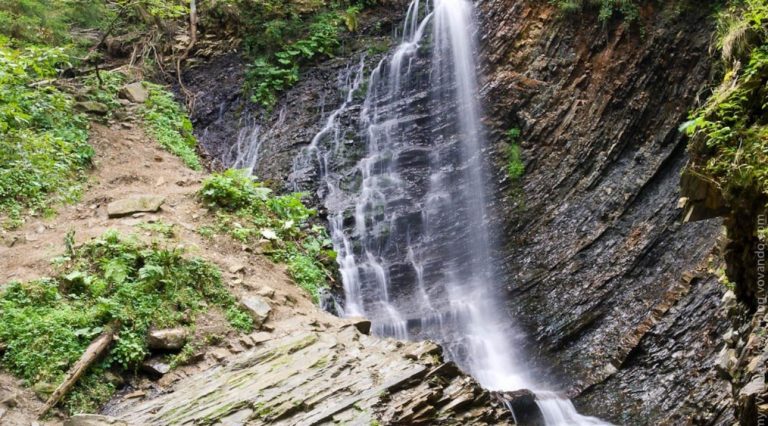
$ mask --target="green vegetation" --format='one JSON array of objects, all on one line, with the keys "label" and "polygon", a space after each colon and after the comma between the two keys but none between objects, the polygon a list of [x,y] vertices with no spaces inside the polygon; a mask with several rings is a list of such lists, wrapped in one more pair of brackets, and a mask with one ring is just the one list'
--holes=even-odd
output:
[{"label": "green vegetation", "polygon": [[19,49],[12,48],[7,41],[0,39],[0,213],[7,215],[8,221],[3,226],[16,227],[22,223],[23,209],[44,210],[59,200],[70,201],[77,199],[81,190],[80,186],[94,154],[87,142],[87,121],[85,116],[75,112],[73,97],[54,86],[52,81],[57,75],[60,67],[66,65],[69,59],[64,50],[60,48],[27,47]]},{"label": "green vegetation", "polygon": [[60,45],[73,42],[71,28],[100,28],[110,13],[106,2],[101,0],[0,0],[0,34],[23,43],[37,44]]},{"label": "green vegetation", "polygon": [[246,75],[253,93],[252,100],[268,107],[272,106],[276,102],[278,93],[294,85],[299,79],[299,68],[302,63],[320,55],[331,55],[339,44],[338,37],[338,28],[341,21],[340,15],[333,13],[325,13],[317,16],[309,26],[309,30],[306,37],[287,44],[279,51],[274,54],[272,60],[262,57],[258,58],[251,66]]},{"label": "green vegetation", "polygon": [[518,141],[520,134],[520,130],[516,128],[508,130],[506,134],[508,142],[507,155],[507,174],[509,178],[515,181],[519,180],[523,175],[525,171],[525,167],[522,161],[520,145]]},{"label": "green vegetation", "polygon": [[[270,189],[255,181],[240,170],[228,170],[222,173],[213,175],[204,181],[203,186],[199,194],[203,202],[216,212],[217,220],[216,232],[227,233],[236,239],[245,243],[261,242],[265,246],[265,251],[271,258],[287,264],[290,275],[299,286],[309,292],[316,302],[321,289],[328,287],[328,283],[332,276],[331,270],[337,254],[331,249],[331,242],[322,226],[312,226],[308,221],[316,215],[315,211],[306,207],[301,201],[303,194],[299,193],[275,197]],[[209,234],[211,230],[206,228],[204,233]]]},{"label": "green vegetation", "polygon": [[255,3],[240,0],[215,6],[208,15],[216,17],[219,25],[226,23],[236,26],[235,33],[244,34],[244,51],[253,61],[246,74],[246,88],[252,95],[252,100],[268,108],[274,105],[280,92],[294,85],[300,79],[300,68],[320,56],[332,56],[340,44],[340,31],[345,30],[351,32],[358,31],[359,16],[366,3],[331,2],[320,0],[305,2],[268,0]]},{"label": "green vegetation", "polygon": [[187,166],[195,170],[201,170],[202,166],[196,153],[197,141],[193,134],[193,127],[184,108],[175,101],[173,94],[156,84],[145,83],[149,90],[149,96],[142,110],[142,114],[150,133],[160,145],[170,152],[180,157]]},{"label": "green vegetation", "polygon": [[87,74],[80,79],[83,86],[82,94],[87,101],[97,102],[106,106],[108,111],[103,120],[108,119],[113,117],[113,113],[122,107],[118,100],[118,93],[122,86],[128,82],[128,78],[124,74],[117,72],[100,72],[97,77],[96,73]]},{"label": "green vegetation", "polygon": [[169,224],[162,221],[157,221],[151,223],[143,222],[135,226],[138,228],[147,231],[152,234],[168,239],[176,237],[176,228],[174,224]]},{"label": "green vegetation", "polygon": [[[0,39],[0,211],[6,218],[4,228],[15,228],[22,224],[25,210],[35,214],[52,212],[51,206],[59,202],[72,202],[78,199],[94,154],[92,147],[88,143],[88,117],[77,112],[75,97],[54,85],[62,67],[70,66],[71,57],[64,48],[56,48],[29,46],[18,48],[11,47],[8,41]],[[150,133],[164,148],[180,157],[191,168],[198,170],[202,168],[196,153],[196,141],[192,133],[192,126],[183,107],[176,103],[171,93],[156,85],[149,84],[150,96],[141,111]],[[106,105],[110,114],[120,107],[116,95],[127,78],[120,73],[101,72],[100,80],[92,73],[79,80],[82,99]]]},{"label": "green vegetation", "polygon": [[714,181],[720,188],[725,200],[732,205],[740,205],[742,201],[765,198],[768,194],[768,105],[765,101],[768,91],[766,84],[768,79],[768,5],[763,0],[736,1],[719,13],[717,45],[721,50],[724,68],[723,82],[700,109],[693,112],[691,119],[681,127],[691,138],[689,148],[691,159],[689,170]]},{"label": "green vegetation", "polygon": [[639,10],[637,0],[550,0],[550,3],[554,4],[567,13],[571,13],[578,12],[589,9],[598,11],[598,18],[600,22],[605,22],[609,21],[615,17],[621,17],[625,22],[630,23],[639,19]]},{"label": "green vegetation", "polygon": [[193,326],[196,316],[215,305],[223,310],[234,327],[248,331],[252,325],[247,314],[237,307],[235,299],[222,284],[220,272],[211,264],[199,258],[185,258],[183,250],[163,247],[156,244],[146,245],[111,231],[75,249],[69,237],[65,255],[57,259],[59,273],[53,277],[23,283],[13,282],[6,286],[0,296],[0,344],[6,348],[1,361],[3,366],[32,385],[60,383],[70,366],[78,360],[91,341],[111,325],[116,325],[118,340],[104,360],[89,372],[65,401],[65,406],[72,412],[90,411],[104,403],[115,387],[102,379],[107,369],[134,370],[148,354],[144,336],[151,327]]}]

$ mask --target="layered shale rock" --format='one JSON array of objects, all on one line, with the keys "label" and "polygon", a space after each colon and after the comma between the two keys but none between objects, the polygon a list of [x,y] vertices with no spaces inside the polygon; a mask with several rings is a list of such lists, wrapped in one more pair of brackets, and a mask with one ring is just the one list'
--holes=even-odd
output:
[{"label": "layered shale rock", "polygon": [[471,378],[463,374],[451,363],[442,361],[440,348],[431,342],[405,343],[366,336],[351,324],[335,330],[299,332],[265,341],[254,348],[230,359],[227,365],[200,373],[177,382],[169,392],[143,401],[128,399],[112,409],[111,415],[133,425],[200,424],[236,425],[241,424],[313,425],[326,424],[417,424],[496,425],[511,424],[511,415],[504,405]]},{"label": "layered shale rock", "polygon": [[[680,175],[686,160],[686,140],[678,129],[709,82],[711,63],[709,48],[714,25],[708,8],[686,6],[686,2],[647,3],[634,25],[597,21],[597,11],[588,9],[569,16],[543,1],[491,0],[483,3],[487,114],[501,183],[496,203],[507,230],[503,255],[508,279],[509,309],[526,327],[536,343],[528,348],[561,373],[559,379],[582,411],[624,424],[653,424],[702,420],[716,424],[733,422],[728,383],[712,371],[723,343],[719,337],[728,325],[718,307],[724,289],[704,269],[720,230],[719,219],[682,225],[683,211],[678,208]],[[503,174],[507,139],[502,132],[519,127],[526,171],[521,184],[509,180]]]}]

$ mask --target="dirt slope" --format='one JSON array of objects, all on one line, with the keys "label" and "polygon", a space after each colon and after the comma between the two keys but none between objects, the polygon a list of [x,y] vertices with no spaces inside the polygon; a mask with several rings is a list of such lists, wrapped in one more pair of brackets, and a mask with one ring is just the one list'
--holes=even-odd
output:
[{"label": "dirt slope", "polygon": [[[29,280],[44,276],[52,270],[51,259],[63,252],[66,233],[74,230],[76,242],[81,243],[112,228],[126,234],[135,234],[148,241],[159,237],[141,228],[142,223],[161,221],[174,227],[175,236],[166,243],[184,245],[192,255],[200,255],[219,265],[231,290],[239,295],[256,292],[266,286],[274,289],[271,318],[273,322],[298,315],[302,320],[290,322],[292,327],[321,320],[325,322],[335,319],[315,308],[306,294],[292,283],[282,268],[261,256],[247,251],[226,237],[206,239],[195,233],[198,227],[210,221],[206,211],[194,198],[204,174],[188,169],[178,158],[163,150],[143,132],[139,124],[126,123],[109,126],[94,123],[91,133],[91,142],[96,151],[95,167],[89,180],[88,188],[78,204],[59,207],[59,214],[51,219],[31,218],[21,229],[3,232],[0,254],[0,286],[14,280]],[[22,388],[20,382],[0,371],[0,425],[30,425],[42,404],[30,390]],[[108,219],[107,204],[112,201],[140,194],[158,195],[167,198],[159,213],[141,214],[118,219]],[[234,335],[220,318],[205,318],[197,333],[212,332]],[[202,365],[174,372],[163,378],[161,386],[217,361],[210,356]],[[225,340],[216,356],[228,356],[228,352],[242,350]],[[9,396],[13,401],[6,404],[1,402]]]}]

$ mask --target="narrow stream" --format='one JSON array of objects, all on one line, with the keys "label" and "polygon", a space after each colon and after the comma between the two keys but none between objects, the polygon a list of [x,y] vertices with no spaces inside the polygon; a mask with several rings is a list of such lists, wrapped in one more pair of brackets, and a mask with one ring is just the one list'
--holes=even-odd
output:
[{"label": "narrow stream", "polygon": [[[540,387],[515,350],[517,336],[501,305],[489,235],[484,166],[484,140],[477,84],[474,7],[468,0],[411,1],[403,27],[401,43],[367,75],[365,58],[342,74],[340,81],[346,96],[340,107],[328,115],[324,127],[294,161],[294,175],[314,166],[321,181],[320,192],[329,211],[330,229],[345,289],[345,315],[371,318],[375,334],[400,339],[434,339],[443,345],[448,356],[490,390],[510,391],[521,389],[533,390],[547,425],[602,425],[600,420],[579,415],[570,401]],[[349,131],[356,131],[366,148],[351,171],[335,165],[334,160],[351,154]],[[364,103],[355,102],[355,96],[366,91]],[[350,115],[358,125],[350,130],[349,120]]]}]

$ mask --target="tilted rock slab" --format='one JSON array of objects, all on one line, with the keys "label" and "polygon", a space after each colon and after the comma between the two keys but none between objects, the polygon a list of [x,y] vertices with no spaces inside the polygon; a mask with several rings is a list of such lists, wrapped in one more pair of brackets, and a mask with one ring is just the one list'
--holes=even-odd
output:
[{"label": "tilted rock slab", "polygon": [[142,195],[114,201],[108,204],[107,209],[109,218],[115,218],[125,216],[135,213],[152,212],[157,212],[165,201],[165,198],[161,196],[151,195]]},{"label": "tilted rock slab", "polygon": [[131,424],[144,425],[188,424],[238,424],[315,425],[339,423],[344,424],[413,424],[498,425],[513,424],[510,413],[487,391],[481,388],[472,378],[461,373],[454,364],[442,362],[439,346],[429,342],[405,343],[363,335],[352,325],[335,331],[304,332],[274,339],[236,357],[228,364],[179,381],[170,392],[145,401],[127,400],[116,405],[115,416]]},{"label": "tilted rock slab", "polygon": [[126,99],[134,103],[144,103],[148,99],[149,95],[149,91],[145,88],[141,82],[135,82],[124,86],[120,89],[119,96],[124,99]]}]

